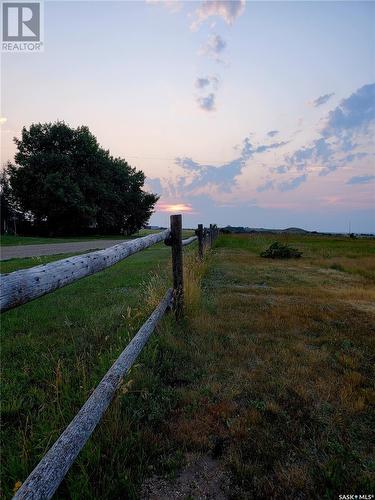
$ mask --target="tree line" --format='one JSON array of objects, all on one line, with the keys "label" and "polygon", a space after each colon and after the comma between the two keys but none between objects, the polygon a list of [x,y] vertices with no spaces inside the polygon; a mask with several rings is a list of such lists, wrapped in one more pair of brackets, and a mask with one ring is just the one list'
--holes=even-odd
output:
[{"label": "tree line", "polygon": [[8,163],[0,178],[1,198],[1,232],[46,235],[102,234],[131,234],[137,231],[147,223],[158,199],[158,195],[144,191],[145,176],[143,172],[132,167],[123,159],[111,156],[108,150],[102,148],[95,137],[85,125],[74,129],[60,120],[54,123],[32,124],[29,128],[23,127],[20,139],[14,138],[17,149],[14,164]]}]

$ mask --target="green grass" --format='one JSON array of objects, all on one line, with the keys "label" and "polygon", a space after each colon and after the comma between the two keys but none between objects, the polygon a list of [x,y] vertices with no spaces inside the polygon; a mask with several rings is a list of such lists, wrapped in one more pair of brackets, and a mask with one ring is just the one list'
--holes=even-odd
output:
[{"label": "green grass", "polygon": [[131,239],[135,237],[139,237],[158,232],[157,230],[142,229],[136,234],[131,236],[117,235],[97,235],[91,236],[69,237],[62,238],[56,237],[37,237],[23,236],[1,235],[0,242],[0,246],[26,245],[39,244],[43,244],[64,243],[71,242],[88,241],[101,239],[112,240],[122,240]]},{"label": "green grass", "polygon": [[43,256],[23,258],[17,258],[0,261],[0,272],[4,274],[12,272],[18,270],[29,268],[36,266],[46,264],[58,260],[64,259],[70,257],[74,255],[79,255],[79,253],[69,253],[67,254],[62,254]]},{"label": "green grass", "polygon": [[222,238],[220,244],[223,247],[247,250],[258,253],[267,248],[272,242],[277,241],[297,247],[304,252],[304,257],[314,258],[317,257],[327,258],[344,257],[355,258],[359,256],[375,256],[375,238],[351,239],[345,236],[334,236],[330,237],[306,235],[280,234],[264,234],[236,235],[232,238]]},{"label": "green grass", "polygon": [[[116,398],[59,489],[56,498],[93,499],[138,498],[143,480],[155,474],[172,478],[182,468],[189,452],[211,457],[229,471],[231,498],[336,498],[344,492],[370,493],[374,490],[375,472],[373,455],[375,394],[374,365],[375,241],[299,236],[288,237],[288,243],[305,252],[300,260],[270,261],[258,256],[274,240],[287,241],[274,235],[221,236],[203,264],[197,263],[189,246],[185,260],[186,312],[184,321],[177,326],[171,314],[165,318],[119,390]],[[73,417],[114,360],[151,311],[170,282],[170,250],[161,243],[95,275],[4,314],[2,318],[2,462],[3,497],[10,498],[15,483],[24,479]],[[24,258],[22,263],[8,261],[9,271],[28,264]],[[168,497],[173,497],[173,479]]]},{"label": "green grass", "polygon": [[276,241],[296,247],[303,252],[303,263],[307,263],[312,265],[330,269],[338,269],[344,272],[361,275],[375,281],[375,238],[352,239],[345,237],[328,237],[305,235],[294,235],[282,234],[278,235],[268,234],[252,234],[250,235],[236,235],[232,238],[221,238],[220,242],[220,246],[229,250],[238,251],[249,251],[258,254],[268,248],[270,244]]},{"label": "green grass", "polygon": [[[159,266],[164,270],[169,262],[171,249],[159,244],[131,257],[113,267],[4,314],[2,318],[2,367],[3,371],[2,388],[2,409],[3,421],[2,446],[3,464],[2,471],[4,492],[8,498],[15,483],[25,478],[54,440],[70,421],[109,367],[129,341],[132,336],[151,310],[142,299],[144,291],[143,283],[149,280],[151,272],[157,271]],[[145,414],[144,418],[152,420],[152,412],[146,416],[148,406],[158,404],[153,400],[148,402],[147,390],[152,393],[155,381],[148,371],[157,361],[152,361],[158,342],[156,338],[149,346],[138,364],[132,371],[132,375],[145,382],[140,384],[145,396],[132,403],[132,395],[127,399],[120,429],[109,432],[104,423],[102,429],[86,448],[62,490],[64,495],[79,496],[82,489],[87,487],[87,496],[94,495],[96,485],[86,486],[90,474],[89,468],[93,467],[99,475],[98,480],[101,484],[97,492],[98,498],[106,491],[111,492],[129,488],[129,495],[133,493],[135,481],[131,476],[139,471],[127,472],[130,478],[119,477],[113,486],[114,475],[118,467],[113,470],[112,461],[117,460],[137,464],[137,458],[130,456],[144,453],[133,447],[133,442],[138,440],[141,412]],[[119,433],[125,442],[112,454],[114,436],[111,432]],[[119,397],[109,414],[120,405],[125,404],[125,397]],[[97,470],[98,463],[103,464],[103,455],[106,455],[103,473]],[[143,370],[142,363],[145,359],[151,367]],[[82,472],[82,464],[88,460],[88,469]],[[129,429],[134,419],[136,423],[132,433]],[[158,410],[154,408],[155,418]],[[102,473],[106,478],[103,482]]]},{"label": "green grass", "polygon": [[[59,254],[43,256],[32,257],[22,258],[16,258],[0,261],[0,272],[4,274],[12,272],[18,270],[29,268],[39,265],[43,265],[53,261],[65,259],[74,255],[79,255],[83,253],[88,253],[86,251],[80,252]],[[183,230],[183,238],[187,238],[193,235],[191,230]],[[149,233],[145,234],[142,232],[140,232],[140,236],[144,236],[148,234],[152,234],[151,230]]]}]

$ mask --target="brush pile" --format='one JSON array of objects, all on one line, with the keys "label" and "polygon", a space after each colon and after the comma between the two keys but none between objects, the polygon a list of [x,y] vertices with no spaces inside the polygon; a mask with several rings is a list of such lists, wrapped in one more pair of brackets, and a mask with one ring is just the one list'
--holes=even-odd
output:
[{"label": "brush pile", "polygon": [[278,242],[273,242],[267,250],[261,252],[260,256],[262,257],[276,259],[300,258],[302,254],[298,249],[284,245]]}]

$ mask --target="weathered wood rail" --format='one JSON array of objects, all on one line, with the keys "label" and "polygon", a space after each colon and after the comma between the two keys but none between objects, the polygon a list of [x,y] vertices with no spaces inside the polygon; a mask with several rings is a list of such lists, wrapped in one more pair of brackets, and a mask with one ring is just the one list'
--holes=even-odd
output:
[{"label": "weathered wood rail", "polygon": [[173,288],[169,289],[159,304],[111,367],[76,416],[35,468],[15,494],[14,499],[48,500],[52,497],[79,453],[95,429],[113,398],[124,377],[141,352],[158,323],[169,308],[174,308],[177,321],[183,316],[183,247],[198,241],[198,256],[203,260],[205,248],[212,245],[218,234],[217,226],[210,225],[210,229],[205,229],[200,224],[195,235],[182,241],[182,215],[171,215],[171,229],[131,241],[124,242],[107,249],[61,260],[45,265],[15,272],[1,276],[1,311],[5,311],[25,303],[111,266],[133,254],[164,240],[172,249]]},{"label": "weathered wood rail", "polygon": [[128,257],[157,243],[165,240],[169,233],[169,229],[161,232],[121,243],[106,249],[60,260],[7,274],[1,276],[0,293],[0,312],[5,311],[23,304],[71,283],[109,267]]},{"label": "weathered wood rail", "polygon": [[[118,244],[103,250],[88,253],[25,269],[1,275],[0,290],[0,313],[21,305],[72,283],[76,281],[112,266],[124,259],[161,241],[166,241],[170,234],[170,229],[161,232]],[[186,246],[197,240],[199,236],[193,236],[182,241],[182,246]]]},{"label": "weathered wood rail", "polygon": [[66,429],[61,435],[22,485],[15,495],[14,499],[47,499],[51,498],[80,451],[91,435],[110,403],[125,374],[130,368],[142,350],[148,339],[167,309],[171,304],[173,292],[170,288],[163,299],[108,371],[92,394]]},{"label": "weathered wood rail", "polygon": [[192,243],[198,239],[197,236],[193,236],[184,240],[182,240],[182,246],[186,246]]}]

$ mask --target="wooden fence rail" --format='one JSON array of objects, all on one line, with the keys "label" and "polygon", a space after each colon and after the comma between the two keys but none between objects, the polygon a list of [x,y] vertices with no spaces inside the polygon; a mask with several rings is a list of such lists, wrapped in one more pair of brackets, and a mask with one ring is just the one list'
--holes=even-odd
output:
[{"label": "wooden fence rail", "polygon": [[22,485],[15,495],[14,499],[41,499],[45,500],[51,498],[79,453],[99,422],[110,403],[125,374],[130,368],[142,350],[151,334],[171,303],[173,292],[170,288],[161,302],[111,367],[90,397],[86,402],[73,420]]},{"label": "wooden fence rail", "polygon": [[[169,229],[165,231],[115,245],[106,249],[60,260],[47,264],[2,275],[0,286],[0,312],[14,308],[76,281],[112,266],[124,259],[167,238],[170,233]],[[197,239],[196,235],[182,241],[183,247],[192,243]]]},{"label": "wooden fence rail", "polygon": [[197,240],[197,236],[193,236],[184,240],[182,240],[182,246],[186,246],[191,244],[192,243]]},{"label": "wooden fence rail", "polygon": [[60,260],[51,263],[13,272],[1,276],[0,293],[0,311],[3,312],[9,309],[16,307],[62,287],[114,265],[120,261],[165,239],[169,234],[169,229],[161,232],[121,243],[106,249]]},{"label": "wooden fence rail", "polygon": [[205,248],[212,245],[218,234],[217,225],[210,225],[210,229],[205,229],[200,223],[195,235],[182,241],[182,215],[171,215],[171,229],[141,238],[116,245],[107,249],[57,261],[49,264],[2,275],[1,292],[1,311],[5,311],[34,299],[108,267],[133,254],[163,240],[172,250],[173,289],[169,289],[157,307],[136,334],[105,375],[95,390],[72,421],[24,482],[13,499],[50,499],[94,430],[113,398],[116,390],[140,353],[160,320],[169,308],[173,307],[178,321],[183,316],[183,247],[198,241],[198,257],[203,260]]}]

